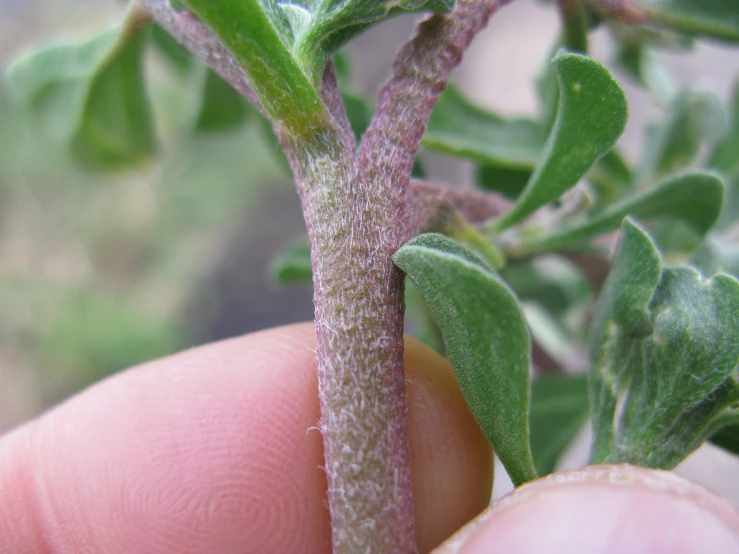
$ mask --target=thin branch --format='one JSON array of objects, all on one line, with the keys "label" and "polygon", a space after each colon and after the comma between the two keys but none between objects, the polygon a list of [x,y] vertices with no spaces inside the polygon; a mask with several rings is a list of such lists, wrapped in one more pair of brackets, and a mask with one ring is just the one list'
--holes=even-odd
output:
[{"label": "thin branch", "polygon": [[458,0],[456,8],[450,15],[433,15],[420,24],[415,35],[399,52],[393,64],[393,75],[380,92],[376,111],[369,128],[363,137],[358,159],[357,177],[359,182],[367,182],[384,188],[395,200],[397,222],[401,221],[405,204],[404,199],[415,157],[430,114],[440,94],[446,86],[449,72],[460,63],[464,52],[475,35],[484,28],[493,12],[510,0]]},{"label": "thin branch", "polygon": [[356,149],[356,141],[354,133],[351,127],[343,101],[335,68],[333,61],[329,61],[324,71],[320,94],[323,101],[333,118],[336,127],[340,130],[345,146],[353,151]]}]

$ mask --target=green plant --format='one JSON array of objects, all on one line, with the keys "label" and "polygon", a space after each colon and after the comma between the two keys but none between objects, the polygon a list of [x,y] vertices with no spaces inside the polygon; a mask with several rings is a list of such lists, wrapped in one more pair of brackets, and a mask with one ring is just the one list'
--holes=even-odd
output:
[{"label": "green plant", "polygon": [[[193,63],[161,29],[165,30],[212,68],[203,75],[204,102],[194,128],[215,129],[257,119],[234,89],[253,103],[271,126],[285,154],[302,201],[311,249],[296,246],[276,261],[276,273],[286,281],[312,276],[315,292],[321,420],[335,552],[414,552],[415,548],[406,429],[403,369],[404,275],[409,276],[409,310],[433,345],[445,349],[470,407],[516,486],[549,472],[589,414],[594,424],[592,463],[621,462],[670,469],[708,438],[735,452],[739,425],[737,252],[731,243],[739,210],[739,88],[729,117],[710,93],[673,90],[659,77],[652,50],[665,44],[688,44],[697,36],[739,41],[739,10],[728,0],[706,3],[700,0],[559,1],[563,30],[555,53],[540,77],[541,118],[508,120],[474,106],[445,82],[472,39],[504,0],[404,1],[308,0],[291,4],[265,0],[137,0],[122,24],[85,43],[46,49],[14,64],[9,73],[10,87],[38,121],[67,144],[77,161],[98,169],[119,169],[149,163],[158,153],[141,64],[148,43],[179,64]],[[371,25],[403,11],[433,11],[398,54],[371,121],[364,100],[342,91],[333,57],[348,40]],[[617,64],[668,108],[665,122],[648,128],[646,153],[638,164],[630,165],[615,146],[628,120],[625,95],[606,67],[587,56],[588,30],[607,25],[618,46]],[[462,191],[411,178],[420,146],[476,162],[481,191]],[[588,342],[588,379],[560,374],[531,381],[532,344],[552,366],[565,366],[570,350]],[[608,277],[604,278],[609,234],[622,229]]]}]

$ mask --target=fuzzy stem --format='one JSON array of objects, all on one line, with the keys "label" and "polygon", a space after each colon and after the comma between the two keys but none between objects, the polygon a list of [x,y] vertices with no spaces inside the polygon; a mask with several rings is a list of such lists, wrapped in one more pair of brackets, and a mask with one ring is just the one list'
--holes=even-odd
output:
[{"label": "fuzzy stem", "polygon": [[381,92],[377,111],[363,141],[357,163],[338,132],[308,147],[283,133],[281,142],[291,161],[303,205],[312,253],[322,427],[334,553],[389,553],[408,554],[416,552],[406,418],[405,385],[403,367],[403,277],[392,262],[392,256],[403,241],[406,193],[413,162],[429,113],[443,88],[449,71],[461,61],[461,54],[500,2],[461,0],[451,16],[435,15],[421,24],[415,37],[401,50],[394,65],[394,74]]},{"label": "fuzzy stem", "polygon": [[[284,127],[276,129],[292,167],[309,233],[314,279],[319,393],[334,554],[377,553],[410,554],[416,552],[407,429],[403,353],[403,278],[392,262],[392,256],[404,240],[405,201],[412,165],[427,119],[451,69],[458,64],[465,48],[496,8],[507,0],[460,0],[453,14],[432,16],[420,25],[418,33],[400,52],[394,65],[394,74],[380,94],[377,111],[356,158],[331,68],[324,75],[322,98],[330,116],[308,137]],[[212,66],[221,76],[253,101],[255,97],[241,70],[217,38],[188,14],[173,14],[166,0],[137,0],[162,26]]]}]

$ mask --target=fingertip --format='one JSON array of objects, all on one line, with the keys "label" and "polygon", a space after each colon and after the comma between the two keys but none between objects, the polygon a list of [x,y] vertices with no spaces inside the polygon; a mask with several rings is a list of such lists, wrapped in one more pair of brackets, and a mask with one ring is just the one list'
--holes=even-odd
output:
[{"label": "fingertip", "polygon": [[[254,552],[330,552],[330,525],[326,507],[321,436],[316,430],[319,417],[313,324],[303,324],[275,329],[196,349],[123,372],[92,387],[0,442],[0,492],[6,484],[14,493],[0,496],[0,544],[1,553],[58,551],[140,552],[238,552],[248,545]],[[432,351],[410,340],[407,350],[410,441],[421,553],[428,551],[488,504],[492,465],[490,449],[463,401],[447,363]],[[7,536],[23,541],[22,547],[8,541]]]},{"label": "fingertip", "polygon": [[405,360],[409,414],[408,419],[413,477],[413,494],[416,517],[416,531],[420,553],[429,552],[468,521],[488,507],[492,490],[493,470],[492,449],[469,410],[448,362],[429,348],[412,338],[406,338]]},{"label": "fingertip", "polygon": [[550,554],[673,554],[732,553],[739,552],[739,514],[726,500],[672,473],[624,465],[607,465],[556,474],[522,487],[492,507],[484,514],[465,528],[438,550],[438,554],[498,554],[545,551]]}]

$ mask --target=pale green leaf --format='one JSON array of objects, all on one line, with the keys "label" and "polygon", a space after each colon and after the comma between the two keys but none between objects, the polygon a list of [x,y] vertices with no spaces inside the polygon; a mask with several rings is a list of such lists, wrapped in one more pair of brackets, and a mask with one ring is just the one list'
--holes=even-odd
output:
[{"label": "pale green leaf", "polygon": [[505,284],[485,263],[464,247],[441,235],[427,234],[416,238],[401,248],[394,257],[394,261],[410,278],[425,301],[442,334],[455,375],[471,410],[515,483],[520,484],[536,477],[530,450],[528,421],[531,343],[530,337],[521,308],[515,296]]},{"label": "pale green leaf", "polygon": [[598,158],[604,155],[614,144],[624,129],[627,117],[627,107],[624,93],[605,68],[593,60],[580,55],[561,52],[552,60],[559,79],[560,91],[558,114],[541,158],[525,189],[512,209],[490,226],[491,231],[499,231],[521,221],[542,206],[557,199],[580,180]]},{"label": "pale green leaf", "polygon": [[627,214],[641,219],[668,218],[683,221],[689,225],[699,234],[705,234],[717,220],[723,205],[724,186],[720,177],[714,174],[703,172],[701,173],[687,173],[670,178],[646,191],[621,200],[593,216],[586,216],[585,221],[575,221],[551,234],[530,242],[521,249],[527,253],[582,247],[585,242],[601,234],[617,229]]},{"label": "pale green leaf", "polygon": [[543,476],[555,470],[557,462],[570,445],[574,438],[586,422],[589,410],[587,383],[585,375],[544,375],[533,380],[530,420],[532,450],[536,467],[539,475]]},{"label": "pale green leaf", "polygon": [[545,132],[533,121],[523,119],[515,120],[505,120],[491,113],[474,106],[453,87],[449,87],[442,94],[430,117],[422,142],[423,146],[427,149],[468,159],[484,164],[513,168],[532,169],[543,151],[546,138]]},{"label": "pale green leaf", "polygon": [[[591,336],[591,353],[590,392],[595,434],[591,462],[627,463],[665,469],[674,467],[722,425],[735,420],[739,391],[732,377],[739,363],[739,341],[735,341],[739,328],[739,283],[735,278],[722,274],[705,279],[692,267],[680,266],[661,269],[659,256],[650,238],[630,221],[625,220],[622,230],[623,234],[613,266],[597,304]],[[619,397],[625,398],[621,417],[615,422],[615,406]]]},{"label": "pale green leaf", "polygon": [[604,284],[596,304],[589,340],[591,365],[589,375],[590,398],[594,432],[591,459],[597,461],[605,459],[611,450],[615,438],[613,428],[618,395],[629,370],[626,355],[635,341],[650,334],[653,329],[649,309],[649,303],[659,282],[662,270],[660,256],[654,244],[647,234],[627,218],[622,225],[621,236],[609,275]]},{"label": "pale green leaf", "polygon": [[69,140],[77,127],[91,80],[115,45],[120,32],[120,26],[115,26],[84,42],[57,45],[46,47],[16,61],[8,70],[8,87],[13,97],[25,106],[34,118],[34,122],[42,125],[44,134],[60,140]]},{"label": "pale green leaf", "polygon": [[156,152],[156,137],[144,79],[143,58],[149,32],[142,29],[129,36],[124,36],[93,76],[86,94],[80,119],[71,144],[76,158],[91,166],[109,169],[141,164],[150,161]]},{"label": "pale green leaf", "polygon": [[9,70],[9,82],[14,94],[30,111],[36,124],[40,125],[45,135],[57,140],[68,143],[79,160],[94,167],[111,168],[141,164],[152,157],[156,148],[153,124],[143,78],[142,57],[149,33],[147,28],[128,29],[124,26],[116,26],[87,41],[81,43],[48,47],[19,61]]},{"label": "pale green leaf", "polygon": [[701,444],[722,420],[732,416],[739,398],[739,391],[730,378],[739,363],[739,322],[735,316],[739,311],[739,282],[731,276],[719,275],[705,281],[695,269],[685,266],[664,269],[661,280],[650,303],[651,316],[654,328],[652,334],[633,348],[631,355],[632,377],[622,416],[619,422],[617,445],[605,461],[618,463],[623,462],[670,470]]}]

